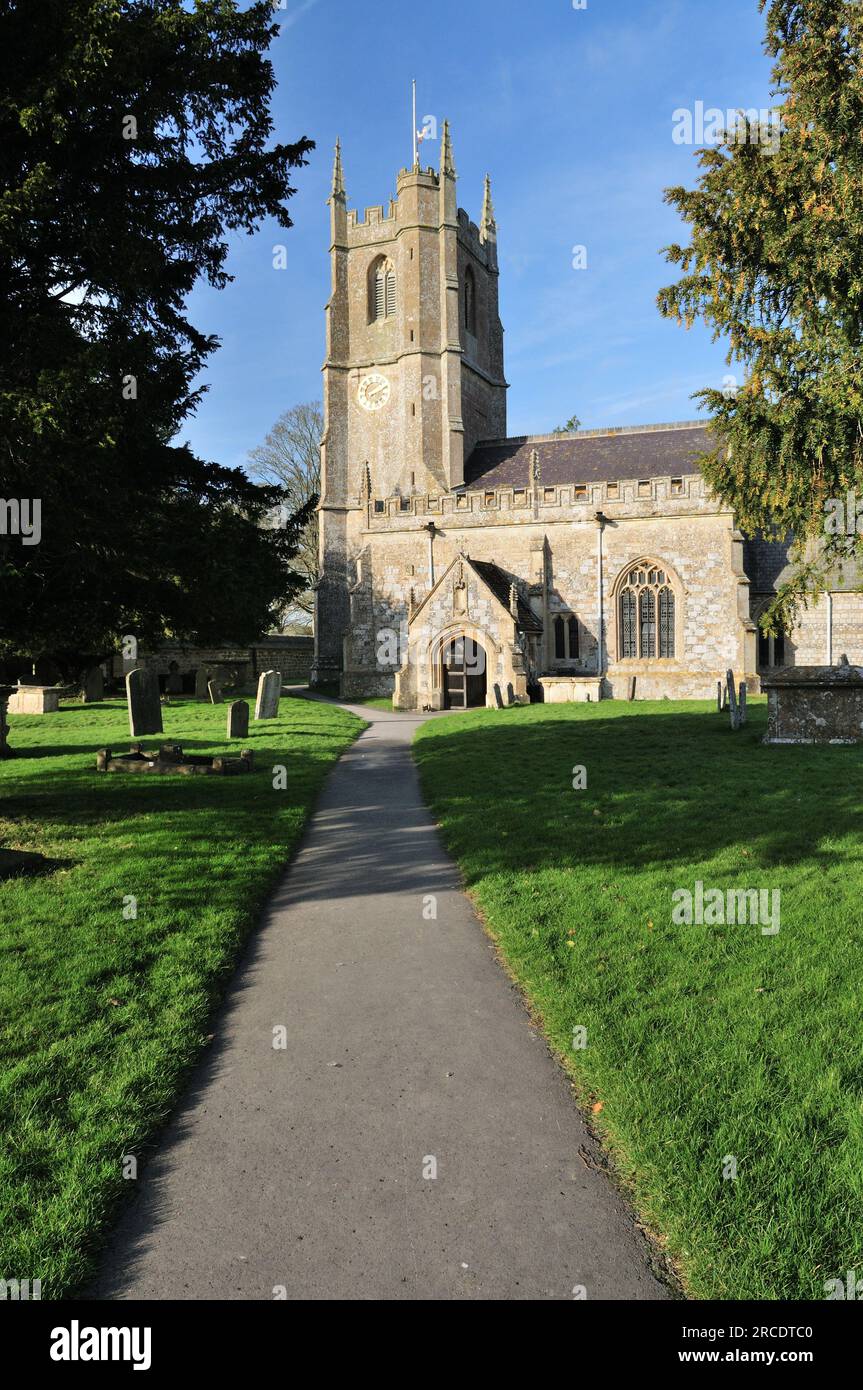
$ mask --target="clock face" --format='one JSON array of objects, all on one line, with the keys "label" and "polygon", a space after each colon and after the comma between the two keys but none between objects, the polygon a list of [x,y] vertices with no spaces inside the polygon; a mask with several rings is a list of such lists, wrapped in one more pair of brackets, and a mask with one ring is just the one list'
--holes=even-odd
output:
[{"label": "clock face", "polygon": [[363,377],[359,385],[357,398],[360,406],[367,411],[371,412],[379,410],[385,406],[390,396],[390,384],[387,378],[378,373],[372,373]]}]

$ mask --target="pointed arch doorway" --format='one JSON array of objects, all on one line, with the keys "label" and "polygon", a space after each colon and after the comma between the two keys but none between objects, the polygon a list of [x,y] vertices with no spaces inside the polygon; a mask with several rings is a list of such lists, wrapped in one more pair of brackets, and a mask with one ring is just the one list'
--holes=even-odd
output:
[{"label": "pointed arch doorway", "polygon": [[485,706],[487,691],[487,663],[485,649],[474,640],[461,635],[448,643],[443,650],[444,709],[465,709]]}]

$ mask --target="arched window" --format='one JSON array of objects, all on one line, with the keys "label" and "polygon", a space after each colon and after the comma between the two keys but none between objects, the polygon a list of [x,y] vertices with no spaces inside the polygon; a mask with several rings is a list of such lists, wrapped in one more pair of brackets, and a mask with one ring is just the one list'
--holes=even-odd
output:
[{"label": "arched window", "polygon": [[578,621],[574,616],[557,616],[554,621],[555,660],[560,661],[576,661],[579,656]]},{"label": "arched window", "polygon": [[664,570],[644,565],[632,569],[627,576],[619,598],[620,659],[672,659],[675,654],[675,595],[668,576]]},{"label": "arched window", "polygon": [[464,320],[466,332],[472,336],[476,337],[476,283],[474,273],[471,267],[468,267],[465,274],[464,289]]},{"label": "arched window", "polygon": [[785,634],[781,631],[775,635],[766,634],[759,626],[758,631],[758,649],[757,664],[759,669],[767,669],[785,666]]},{"label": "arched window", "polygon": [[396,314],[396,277],[394,267],[388,259],[381,257],[371,267],[369,286],[369,318],[371,322],[381,321]]}]

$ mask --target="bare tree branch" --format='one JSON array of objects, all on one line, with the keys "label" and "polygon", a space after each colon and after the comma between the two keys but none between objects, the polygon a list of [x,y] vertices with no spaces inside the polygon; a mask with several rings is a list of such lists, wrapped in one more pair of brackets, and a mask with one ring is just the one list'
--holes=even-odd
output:
[{"label": "bare tree branch", "polygon": [[[320,443],[324,423],[321,405],[316,401],[296,404],[281,415],[266,436],[264,443],[251,450],[249,455],[251,476],[265,482],[277,484],[286,490],[291,510],[297,510],[314,495],[320,495]],[[315,513],[304,533],[299,552],[293,561],[295,569],[307,577],[307,588],[293,600],[291,611],[283,616],[286,622],[314,614],[314,587],[318,579],[318,519]]]}]

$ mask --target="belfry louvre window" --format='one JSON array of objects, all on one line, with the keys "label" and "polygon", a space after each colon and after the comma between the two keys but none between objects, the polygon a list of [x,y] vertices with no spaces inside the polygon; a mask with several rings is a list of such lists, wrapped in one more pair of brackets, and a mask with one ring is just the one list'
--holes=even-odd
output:
[{"label": "belfry louvre window", "polygon": [[633,569],[628,575],[619,602],[620,659],[672,659],[675,654],[675,596],[665,571],[645,566]]},{"label": "belfry louvre window", "polygon": [[381,321],[396,314],[396,281],[395,270],[391,262],[380,258],[373,268],[372,281],[370,288],[370,317],[372,321]]},{"label": "belfry louvre window", "polygon": [[464,286],[464,318],[466,332],[472,336],[476,337],[476,281],[472,270],[469,266],[466,271]]}]

